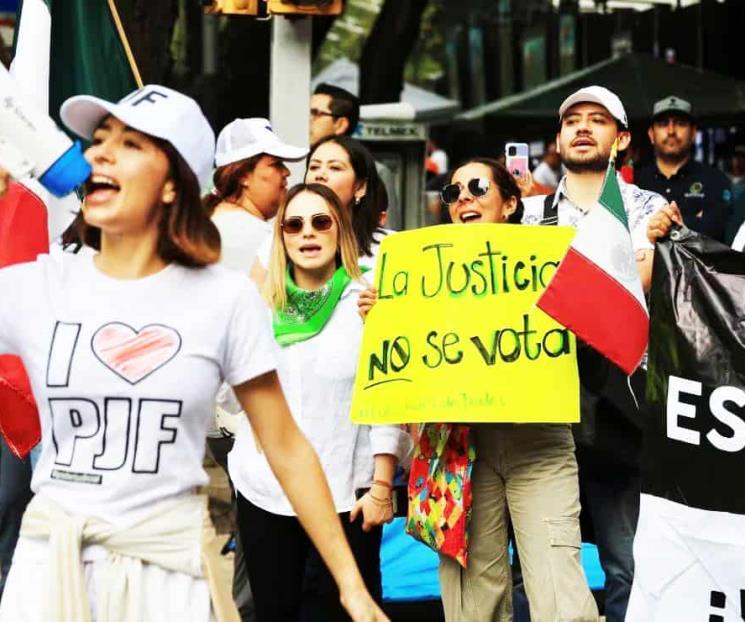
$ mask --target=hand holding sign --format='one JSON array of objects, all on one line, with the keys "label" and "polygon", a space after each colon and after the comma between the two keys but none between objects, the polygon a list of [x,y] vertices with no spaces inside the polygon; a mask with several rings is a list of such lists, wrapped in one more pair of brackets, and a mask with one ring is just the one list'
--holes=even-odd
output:
[{"label": "hand holding sign", "polygon": [[383,239],[376,273],[377,303],[371,289],[360,302],[361,314],[369,309],[356,384],[351,416],[356,423],[397,423],[435,421],[571,422],[579,420],[578,385],[574,337],[534,306],[568,248],[574,231],[569,228],[479,224],[467,226],[448,225],[404,232]]}]

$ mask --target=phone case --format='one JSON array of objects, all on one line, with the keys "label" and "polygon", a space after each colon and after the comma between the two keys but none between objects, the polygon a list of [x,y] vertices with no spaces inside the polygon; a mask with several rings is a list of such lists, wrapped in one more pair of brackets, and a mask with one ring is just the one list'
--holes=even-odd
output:
[{"label": "phone case", "polygon": [[[505,165],[508,171],[515,177],[523,177],[528,171],[528,145],[525,143],[507,143],[505,147],[506,158],[505,159]],[[509,155],[512,150],[516,151],[513,155]]]}]

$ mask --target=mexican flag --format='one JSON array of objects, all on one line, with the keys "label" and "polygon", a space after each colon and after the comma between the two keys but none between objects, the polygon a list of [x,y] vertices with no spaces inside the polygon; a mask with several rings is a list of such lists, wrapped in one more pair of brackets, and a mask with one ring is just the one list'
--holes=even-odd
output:
[{"label": "mexican flag", "polygon": [[[70,95],[86,93],[116,101],[138,87],[139,79],[113,0],[23,0],[19,6],[11,72],[29,102],[58,119],[59,105]],[[56,237],[71,219],[72,213],[78,210],[78,202],[74,195],[61,200],[50,197],[35,179],[24,179],[12,183],[7,193],[0,200],[0,267],[34,259],[38,254],[49,251],[49,236]],[[29,381],[19,357],[0,355],[0,430],[9,446],[17,455],[24,456],[40,439],[39,421]],[[4,291],[0,295],[13,295]]]},{"label": "mexican flag", "polygon": [[13,74],[27,93],[33,94],[35,101],[44,102],[44,107],[56,120],[62,102],[70,96],[81,94],[90,94],[112,101],[117,101],[142,84],[120,17],[116,0],[21,0],[18,10],[14,47]]},{"label": "mexican flag", "polygon": [[597,205],[578,223],[576,235],[565,257],[538,303],[540,308],[630,375],[639,365],[647,347],[649,318],[633,250],[627,217],[615,170],[616,145],[614,145]]}]

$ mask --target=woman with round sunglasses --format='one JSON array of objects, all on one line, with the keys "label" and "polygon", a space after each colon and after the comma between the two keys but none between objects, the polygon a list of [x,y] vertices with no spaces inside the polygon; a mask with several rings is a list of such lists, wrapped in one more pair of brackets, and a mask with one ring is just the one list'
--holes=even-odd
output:
[{"label": "woman with round sunglasses", "polygon": [[355,620],[386,619],[368,595],[347,545],[315,452],[293,421],[275,373],[275,347],[261,320],[263,303],[246,277],[215,265],[221,252],[218,233],[201,206],[198,184],[206,182],[214,155],[214,134],[196,102],[164,86],[148,85],[115,104],[89,96],[72,97],[63,104],[60,115],[69,129],[92,143],[85,153],[93,168],[77,223],[81,238],[96,254],[41,256],[37,261],[0,270],[0,288],[14,292],[13,300],[0,299],[0,351],[22,356],[40,412],[43,449],[31,484],[36,494],[24,515],[19,542],[0,606],[0,619],[24,622],[146,620],[235,621],[238,615],[219,575],[219,555],[204,496],[194,492],[208,480],[202,466],[205,435],[218,386],[225,378],[234,388],[278,478],[339,583],[343,602]]},{"label": "woman with round sunglasses", "polygon": [[[305,183],[318,183],[329,187],[336,193],[342,205],[350,217],[360,257],[359,262],[362,267],[374,268],[380,242],[390,231],[383,228],[381,223],[385,220],[388,198],[385,187],[378,174],[375,162],[371,154],[359,141],[344,135],[333,135],[322,139],[313,146],[307,160]],[[264,281],[271,251],[271,243],[265,242],[259,251],[252,275],[259,284]]]},{"label": "woman with round sunglasses", "polygon": [[[377,601],[382,595],[379,555],[383,524],[393,519],[391,492],[396,462],[409,448],[408,435],[397,426],[356,426],[349,418],[363,325],[357,313],[357,294],[366,287],[358,261],[358,252],[350,217],[333,191],[321,184],[300,184],[292,188],[279,211],[275,225],[272,256],[264,294],[271,308],[272,331],[280,348],[278,370],[293,416],[316,450],[328,480],[336,508],[367,587]],[[295,512],[270,469],[260,441],[254,439],[248,426],[242,422],[229,458],[229,470],[238,495],[238,527],[259,620],[315,620],[326,622],[348,619],[338,604],[338,593],[328,572],[307,572],[318,562],[318,553],[301,529]]]},{"label": "woman with round sunglasses", "polygon": [[[598,619],[597,609],[580,564],[579,489],[573,438],[569,424],[472,424],[470,425],[477,451],[472,473],[472,511],[469,529],[469,563],[466,569],[451,557],[440,555],[440,585],[446,620],[477,622],[512,619],[511,594],[512,585],[507,544],[509,522],[513,526],[532,618],[536,621],[594,621]],[[487,158],[477,158],[465,162],[451,172],[440,194],[453,223],[516,223],[520,221],[521,193],[516,181],[500,163]],[[359,304],[361,314],[365,316],[376,300],[375,289],[361,293]]]}]

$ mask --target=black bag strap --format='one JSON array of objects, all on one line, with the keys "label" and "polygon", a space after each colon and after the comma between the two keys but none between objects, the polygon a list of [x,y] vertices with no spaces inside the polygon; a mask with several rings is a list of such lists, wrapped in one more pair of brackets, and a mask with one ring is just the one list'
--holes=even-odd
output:
[{"label": "black bag strap", "polygon": [[546,195],[544,201],[543,218],[540,224],[543,225],[558,225],[558,202],[555,203],[555,193]]}]

